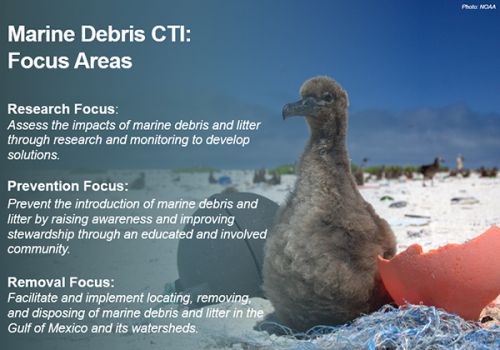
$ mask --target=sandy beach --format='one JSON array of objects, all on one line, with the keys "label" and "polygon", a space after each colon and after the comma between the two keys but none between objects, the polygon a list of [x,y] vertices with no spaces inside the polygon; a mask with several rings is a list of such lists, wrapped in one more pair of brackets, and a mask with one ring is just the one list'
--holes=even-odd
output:
[{"label": "sandy beach", "polygon": [[[426,251],[450,243],[462,243],[480,234],[493,225],[500,225],[500,179],[480,178],[476,173],[467,178],[449,177],[441,173],[436,176],[433,185],[422,186],[422,179],[406,180],[407,179],[370,181],[360,188],[362,195],[391,226],[397,237],[399,252],[418,242]],[[116,292],[122,291],[129,293],[149,292],[162,293],[166,284],[176,280],[178,276],[176,261],[177,241],[143,241],[127,242],[118,240],[110,243],[102,242],[86,242],[74,246],[68,256],[51,259],[53,264],[64,265],[63,269],[70,273],[77,273],[82,263],[87,271],[99,271],[103,275],[112,274],[117,282]],[[120,349],[206,349],[210,348],[229,349],[251,349],[271,347],[275,344],[293,344],[292,340],[272,336],[252,330],[257,319],[211,319],[207,321],[193,320],[198,326],[198,333],[190,335],[113,335],[83,336],[77,339],[71,338],[76,349],[82,348],[103,349],[120,343]],[[208,173],[178,173],[168,170],[146,170],[145,175],[145,188],[129,192],[128,198],[143,200],[151,198],[200,200],[225,189],[229,186],[241,192],[251,192],[263,195],[278,203],[282,203],[293,186],[295,175],[283,175],[280,185],[252,184],[253,170],[226,170],[214,173],[215,177],[227,176],[231,178],[231,185],[208,184]],[[119,170],[93,174],[65,173],[64,180],[76,180],[91,178],[96,180],[131,181],[139,176],[139,172],[134,170]],[[254,297],[247,306],[224,304],[219,308],[253,308],[262,309],[267,313],[273,311],[270,302]],[[120,194],[101,194],[91,198],[121,198]],[[55,337],[42,337],[41,343],[51,344]],[[54,174],[48,171],[47,178],[53,178]],[[88,257],[88,251],[95,252]],[[33,338],[37,343],[41,338]]]}]

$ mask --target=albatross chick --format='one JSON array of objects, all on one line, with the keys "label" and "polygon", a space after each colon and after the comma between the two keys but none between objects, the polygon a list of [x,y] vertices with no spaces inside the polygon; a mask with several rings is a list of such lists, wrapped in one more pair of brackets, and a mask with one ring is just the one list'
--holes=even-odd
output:
[{"label": "albatross chick", "polygon": [[334,81],[327,77],[315,77],[305,82],[300,91],[302,100],[283,106],[283,117],[304,116],[310,129],[310,137],[297,168],[297,179],[295,187],[278,214],[273,232],[266,243],[263,273],[265,293],[275,308],[275,320],[297,331],[302,331],[316,325],[338,325],[375,310],[391,300],[382,284],[377,267],[377,256],[392,257],[396,250],[395,236],[386,222],[377,215],[371,205],[365,201],[357,189],[351,170],[346,144],[348,98],[346,92]]}]

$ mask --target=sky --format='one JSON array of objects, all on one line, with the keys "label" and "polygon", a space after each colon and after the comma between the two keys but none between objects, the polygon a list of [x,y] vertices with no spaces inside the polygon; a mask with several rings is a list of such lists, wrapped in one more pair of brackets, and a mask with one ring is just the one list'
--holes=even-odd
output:
[{"label": "sky", "polygon": [[[6,71],[5,54],[0,62],[8,89],[1,102],[22,98],[26,104],[81,100],[91,103],[108,103],[120,105],[121,117],[148,120],[204,119],[209,120],[247,118],[264,122],[262,131],[254,136],[252,144],[244,149],[222,147],[217,149],[195,148],[182,150],[153,147],[147,149],[109,148],[100,152],[68,151],[60,166],[91,165],[113,167],[168,167],[208,165],[224,168],[243,168],[268,167],[296,161],[308,136],[307,128],[302,120],[281,121],[281,109],[284,104],[297,99],[299,88],[303,81],[315,75],[328,75],[335,79],[349,92],[350,104],[349,150],[354,163],[367,156],[372,164],[427,164],[436,156],[443,156],[451,167],[458,153],[463,153],[468,166],[500,165],[500,65],[497,60],[500,55],[500,10],[464,11],[459,1],[315,1],[160,1],[142,2],[54,1],[49,4],[32,2],[28,8],[20,2],[1,2],[2,48],[17,49],[30,54],[73,54],[82,49],[90,54],[131,55],[135,65],[130,71]],[[150,27],[156,24],[183,23],[191,28],[191,43],[173,46],[153,43],[115,44],[30,44],[10,44],[6,42],[5,23],[41,26],[47,24],[77,28],[80,24]]]}]

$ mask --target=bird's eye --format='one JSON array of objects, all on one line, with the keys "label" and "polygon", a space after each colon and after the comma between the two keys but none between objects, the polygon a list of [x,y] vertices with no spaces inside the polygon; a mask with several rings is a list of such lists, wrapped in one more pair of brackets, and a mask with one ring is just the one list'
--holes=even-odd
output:
[{"label": "bird's eye", "polygon": [[323,94],[322,99],[327,102],[329,102],[333,101],[333,97],[331,93],[327,92]]}]

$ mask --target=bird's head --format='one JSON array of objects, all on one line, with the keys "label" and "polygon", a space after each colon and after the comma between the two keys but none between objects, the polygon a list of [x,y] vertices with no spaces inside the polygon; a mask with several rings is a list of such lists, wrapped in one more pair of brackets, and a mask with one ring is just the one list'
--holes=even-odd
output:
[{"label": "bird's head", "polygon": [[337,82],[330,78],[325,76],[317,76],[304,82],[300,90],[301,99],[299,101],[287,104],[284,106],[282,111],[283,119],[293,116],[305,116],[312,129],[318,128],[324,128],[326,124],[334,123],[333,127],[341,125],[345,127],[345,120],[347,117],[348,97],[346,92]]},{"label": "bird's head", "polygon": [[445,159],[443,157],[439,156],[440,157],[436,157],[434,160],[434,163],[438,166],[440,166],[440,164],[445,162]]}]

